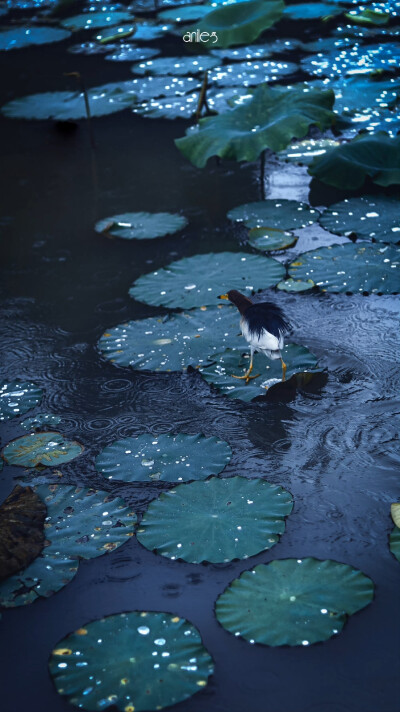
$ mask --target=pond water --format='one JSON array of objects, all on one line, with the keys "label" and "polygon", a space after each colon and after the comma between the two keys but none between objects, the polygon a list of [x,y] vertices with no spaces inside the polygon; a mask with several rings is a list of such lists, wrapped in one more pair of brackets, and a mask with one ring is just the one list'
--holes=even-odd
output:
[{"label": "pond water", "polygon": [[[225,218],[228,209],[259,198],[258,165],[209,162],[206,168],[198,171],[176,150],[172,139],[182,136],[189,123],[146,119],[127,111],[93,121],[96,148],[92,152],[85,122],[68,131],[50,121],[30,122],[0,118],[2,220],[1,271],[2,312],[1,329],[2,368],[7,377],[35,381],[46,392],[39,411],[61,415],[60,432],[85,444],[85,454],[62,467],[62,482],[98,487],[123,496],[140,515],[166,483],[120,484],[107,482],[94,468],[94,457],[115,439],[147,433],[185,432],[219,436],[230,444],[234,454],[223,474],[265,478],[291,491],[295,504],[279,546],[250,560],[218,565],[199,565],[167,560],[143,548],[134,537],[119,550],[82,564],[73,582],[51,598],[3,613],[1,642],[3,683],[2,712],[63,712],[71,707],[56,693],[47,671],[48,654],[58,641],[87,621],[121,611],[140,610],[168,611],[188,618],[198,629],[215,662],[215,672],[205,690],[175,707],[176,712],[242,712],[250,707],[255,712],[396,712],[400,692],[398,674],[400,612],[398,604],[399,565],[388,548],[390,503],[398,499],[400,390],[398,304],[397,296],[265,293],[283,308],[292,325],[292,340],[314,352],[327,375],[311,389],[286,403],[247,404],[221,397],[194,373],[157,374],[118,368],[100,358],[95,342],[108,327],[166,312],[131,300],[127,291],[137,277],[184,256],[224,250],[238,251],[243,232]],[[339,637],[308,648],[267,648],[234,638],[218,624],[213,613],[216,598],[234,578],[251,566],[277,559],[309,556],[340,561],[360,569],[376,583],[374,603],[349,620]],[[101,56],[69,55],[65,50],[73,39],[54,45],[8,53],[1,103],[29,93],[74,87],[62,74],[80,69],[88,86],[131,78],[129,64],[104,62]],[[92,229],[97,219],[126,211],[183,212],[190,221],[184,233],[141,242],[108,239]],[[310,182],[305,169],[266,158],[265,196],[307,200]],[[301,229],[296,247],[288,251],[289,259],[305,250],[343,240],[314,227]],[[11,465],[1,474],[0,499],[8,495],[21,471]],[[2,445],[25,433],[14,419],[3,425]],[[314,205],[325,204],[326,195],[312,186],[311,199]],[[329,204],[342,198],[336,190],[329,191]],[[60,482],[53,473],[46,480]]]}]

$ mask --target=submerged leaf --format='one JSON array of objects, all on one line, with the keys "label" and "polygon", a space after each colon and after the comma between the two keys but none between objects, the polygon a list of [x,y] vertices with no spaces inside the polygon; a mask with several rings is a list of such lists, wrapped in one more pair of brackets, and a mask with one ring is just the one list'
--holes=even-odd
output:
[{"label": "submerged leaf", "polygon": [[16,485],[11,493],[4,501],[0,507],[0,581],[27,567],[42,551],[45,539],[44,532],[44,522],[46,515],[46,507],[44,503],[31,487],[23,487]]},{"label": "submerged leaf", "polygon": [[95,226],[95,230],[100,233],[108,234],[125,239],[150,239],[172,234],[184,228],[187,224],[187,219],[183,216],[178,214],[164,213],[155,213],[140,212],[136,213],[128,213],[116,215],[109,218],[105,218],[97,222]]},{"label": "submerged leaf", "polygon": [[4,381],[0,383],[0,421],[4,421],[16,417],[25,413],[40,403],[43,395],[43,390],[33,382],[24,382],[18,379],[13,381]]},{"label": "submerged leaf", "polygon": [[362,239],[372,239],[378,242],[395,243],[400,242],[400,203],[398,199],[381,196],[364,196],[345,200],[329,207],[320,217],[319,222],[326,230],[339,235],[349,235],[353,234]]},{"label": "submerged leaf", "polygon": [[315,287],[315,283],[310,279],[305,281],[301,280],[294,280],[293,278],[289,278],[283,281],[282,281],[277,284],[277,289],[287,292],[302,292],[311,290]]},{"label": "submerged leaf", "polygon": [[81,444],[75,441],[70,441],[64,438],[64,436],[56,432],[39,432],[26,435],[10,442],[2,451],[2,455],[8,464],[26,467],[35,467],[39,465],[47,467],[53,467],[68,462],[81,454],[84,448]]},{"label": "submerged leaf", "polygon": [[264,31],[276,23],[282,15],[285,6],[283,0],[270,0],[266,2],[262,0],[253,0],[249,2],[243,2],[225,5],[210,12],[192,27],[187,28],[188,32],[193,31],[216,33],[218,42],[214,42],[215,34],[213,36],[213,46],[225,48],[230,46],[251,43]]},{"label": "submerged leaf", "polygon": [[279,229],[273,228],[255,227],[250,230],[249,235],[249,244],[256,249],[262,252],[283,250],[295,245],[298,238],[293,233]]}]

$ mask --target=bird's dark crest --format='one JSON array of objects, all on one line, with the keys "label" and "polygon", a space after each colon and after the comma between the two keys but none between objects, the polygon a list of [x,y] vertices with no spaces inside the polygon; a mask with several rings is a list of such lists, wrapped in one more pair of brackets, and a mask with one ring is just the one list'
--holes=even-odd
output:
[{"label": "bird's dark crest", "polygon": [[270,302],[261,302],[251,304],[245,311],[243,316],[247,323],[251,335],[260,337],[264,329],[279,339],[281,335],[283,335],[288,331],[290,327],[280,307]]}]

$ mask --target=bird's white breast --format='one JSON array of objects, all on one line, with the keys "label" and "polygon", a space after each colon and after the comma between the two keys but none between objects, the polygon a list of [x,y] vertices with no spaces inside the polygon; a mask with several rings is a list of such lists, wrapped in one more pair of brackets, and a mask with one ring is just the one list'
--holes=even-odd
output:
[{"label": "bird's white breast", "polygon": [[279,339],[264,328],[259,336],[256,334],[251,334],[246,322],[244,318],[241,318],[240,323],[242,334],[248,343],[257,350],[262,351],[269,351],[267,352],[280,351],[284,345],[284,339],[282,335],[280,335]]}]

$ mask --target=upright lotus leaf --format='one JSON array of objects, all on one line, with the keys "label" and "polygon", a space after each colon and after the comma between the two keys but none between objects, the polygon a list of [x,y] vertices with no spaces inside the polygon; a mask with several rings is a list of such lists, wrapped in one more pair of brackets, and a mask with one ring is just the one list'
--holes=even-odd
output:
[{"label": "upright lotus leaf", "polygon": [[222,6],[208,13],[194,25],[188,28],[188,31],[216,33],[218,42],[215,42],[215,35],[213,35],[212,46],[225,48],[234,45],[239,45],[251,43],[265,30],[272,26],[281,18],[285,5],[283,0],[270,0],[266,2],[262,0],[253,0],[249,2],[243,2]]},{"label": "upright lotus leaf", "polygon": [[308,3],[303,3],[285,6],[284,16],[296,21],[301,20],[308,22],[311,20],[324,20],[343,13],[344,9],[339,4],[322,2],[312,2]]},{"label": "upright lotus leaf", "polygon": [[351,141],[329,151],[323,156],[314,160],[308,170],[311,175],[328,184],[343,189],[356,190],[364,184],[366,178],[370,177],[374,183],[385,187],[396,184],[400,184],[400,135],[393,138],[382,132],[372,135],[365,134],[358,136]]},{"label": "upright lotus leaf", "polygon": [[61,41],[70,36],[70,32],[57,28],[33,26],[31,27],[22,27],[12,28],[0,31],[0,50],[11,50],[34,45],[41,45]]},{"label": "upright lotus leaf", "polygon": [[137,533],[137,538],[143,546],[171,559],[182,559],[187,562],[200,563],[204,561],[218,563],[247,558],[270,548],[279,541],[279,536],[285,530],[285,518],[292,510],[293,504],[291,494],[279,486],[260,479],[248,479],[244,477],[222,478],[213,477],[206,481],[183,484],[162,494],[151,503],[143,518]]},{"label": "upright lotus leaf", "polygon": [[[237,398],[248,403],[258,396],[265,395],[266,389],[276,382],[282,381],[282,367],[280,359],[272,361],[261,353],[256,353],[253,360],[254,365],[252,375],[258,376],[246,384],[245,380],[240,380],[233,376],[242,376],[249,366],[249,353],[243,353],[246,347],[246,342],[242,338],[243,351],[227,349],[215,355],[213,363],[201,367],[201,374],[204,380],[216,387],[223,394],[231,398]],[[288,379],[294,374],[307,371],[314,371],[317,367],[317,358],[304,347],[294,344],[287,344],[282,351],[282,357],[287,366],[286,378]]]},{"label": "upright lotus leaf", "polygon": [[391,516],[394,523],[397,527],[400,527],[400,503],[392,503],[391,506]]},{"label": "upright lotus leaf", "polygon": [[0,384],[0,421],[4,421],[16,417],[25,413],[40,403],[43,395],[42,389],[36,384],[32,382],[24,382],[18,379],[13,381],[2,381]]},{"label": "upright lotus leaf", "polygon": [[99,350],[104,357],[119,366],[131,367],[137,370],[168,371],[181,371],[189,366],[196,367],[211,360],[214,354],[223,346],[236,348],[244,341],[239,334],[239,322],[238,313],[235,307],[221,305],[217,307],[194,309],[186,313],[172,315],[168,319],[157,317],[123,323],[107,331],[100,339],[98,343]]},{"label": "upright lotus leaf", "polygon": [[394,243],[400,242],[400,200],[383,196],[365,196],[347,199],[333,205],[320,216],[319,223],[327,230],[335,234],[348,236],[353,234],[362,239],[372,239],[377,242]]},{"label": "upright lotus leaf", "polygon": [[236,289],[249,293],[273,286],[282,279],[285,271],[283,266],[272,258],[244,253],[221,252],[223,253],[211,253],[184,258],[154,272],[138,278],[129,291],[130,296],[149,305],[186,309],[215,304],[219,295],[225,293],[230,289]]},{"label": "upright lotus leaf", "polygon": [[292,62],[266,60],[268,61],[245,61],[219,67],[210,71],[208,78],[209,85],[225,87],[230,86],[238,86],[248,87],[257,86],[265,82],[270,82],[278,80],[285,76],[296,72],[298,68],[296,64]]},{"label": "upright lotus leaf", "polygon": [[191,435],[180,433],[176,435],[166,434],[156,435],[144,434],[135,438],[131,437],[116,441],[102,450],[95,460],[96,469],[102,473],[108,480],[121,480],[127,482],[139,481],[143,482],[154,481],[181,482],[206,478],[212,474],[217,474],[222,471],[231,458],[232,452],[228,444],[214,436],[208,438],[201,434]]},{"label": "upright lotus leaf", "polygon": [[390,245],[372,244],[365,242],[350,243],[346,244],[336,244],[314,250],[301,254],[294,262],[289,265],[289,273],[293,278],[305,280],[311,279],[325,291],[338,293],[345,292],[367,292],[388,294],[400,292],[400,248]]},{"label": "upright lotus leaf", "polygon": [[390,43],[386,42],[373,45],[366,45],[356,42],[346,46],[342,46],[328,53],[323,47],[319,53],[305,57],[300,61],[304,72],[321,77],[335,77],[355,75],[363,76],[381,71],[394,71],[398,65],[398,59],[400,48],[400,43]]},{"label": "upright lotus leaf", "polygon": [[122,12],[111,10],[107,9],[102,11],[85,13],[64,19],[61,22],[62,26],[70,30],[76,31],[83,30],[88,30],[98,28],[108,27],[133,19],[130,13],[122,11]]},{"label": "upright lotus leaf", "polygon": [[137,213],[128,213],[115,215],[109,218],[105,218],[97,222],[95,226],[95,230],[100,233],[104,233],[125,239],[150,239],[172,234],[184,228],[187,224],[187,220],[183,215],[168,213],[157,213],[139,212]]},{"label": "upright lotus leaf", "polygon": [[315,125],[321,130],[327,129],[335,118],[332,110],[334,95],[332,91],[311,90],[305,85],[289,87],[270,87],[262,84],[255,91],[253,97],[242,106],[238,106],[225,114],[200,120],[199,127],[189,130],[186,136],[175,142],[180,151],[197,167],[204,167],[209,157],[217,155],[224,159],[255,161],[265,148],[280,152],[295,138],[303,138],[308,132],[310,126]]},{"label": "upright lotus leaf", "polygon": [[159,710],[187,699],[207,685],[207,679],[214,671],[212,658],[202,644],[198,630],[186,620],[170,613],[134,611],[110,616],[86,624],[62,640],[52,652],[49,662],[49,669],[58,693],[63,696],[73,705],[85,710],[97,710],[110,706],[123,712],[140,712],[146,710]]},{"label": "upright lotus leaf", "polygon": [[249,235],[249,244],[257,250],[263,252],[284,250],[296,244],[298,238],[293,233],[279,229],[271,228],[255,227],[250,230]]},{"label": "upright lotus leaf", "polygon": [[62,434],[55,432],[37,432],[16,439],[9,443],[2,451],[2,455],[8,464],[26,467],[34,467],[41,465],[48,467],[53,467],[68,462],[81,454],[84,448],[81,444],[76,441],[68,441]]},{"label": "upright lotus leaf", "polygon": [[330,560],[321,561],[314,558],[296,559],[276,560],[266,565],[262,564],[244,573],[232,583],[218,599],[216,605],[216,616],[221,625],[230,632],[249,641],[271,646],[289,645],[294,646],[301,645],[305,646],[328,639],[341,631],[348,617],[367,606],[372,600],[374,591],[373,581],[353,567]]},{"label": "upright lotus leaf", "polygon": [[16,485],[9,496],[5,499],[0,508],[0,581],[27,567],[42,551],[44,544],[44,522],[46,515],[46,507],[44,503],[31,487],[23,487]]},{"label": "upright lotus leaf", "polygon": [[317,221],[319,216],[319,212],[304,203],[293,200],[283,199],[271,199],[244,204],[232,209],[228,212],[227,217],[231,220],[239,222],[243,222],[246,227],[253,228],[261,227],[279,230],[299,229],[310,225]]},{"label": "upright lotus leaf", "polygon": [[164,57],[160,57],[137,64],[133,65],[132,70],[134,74],[151,75],[169,75],[180,76],[202,73],[218,65],[218,60],[212,56],[202,55],[203,56]]},{"label": "upright lotus leaf", "polygon": [[61,417],[50,413],[47,414],[43,413],[37,413],[34,417],[28,418],[21,422],[20,423],[21,427],[27,430],[37,430],[46,425],[52,427],[57,425],[61,422]]}]

